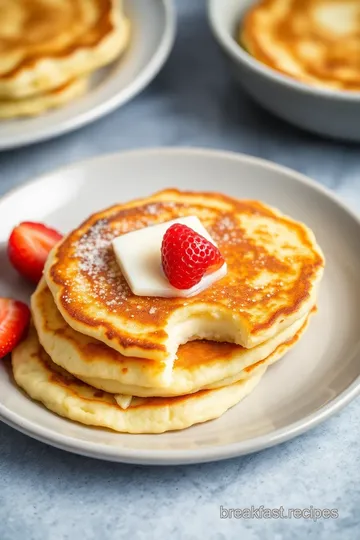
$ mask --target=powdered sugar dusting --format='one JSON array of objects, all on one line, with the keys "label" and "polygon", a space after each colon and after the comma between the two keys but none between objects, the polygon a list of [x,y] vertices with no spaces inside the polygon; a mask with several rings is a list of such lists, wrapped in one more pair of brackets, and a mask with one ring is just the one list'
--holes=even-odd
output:
[{"label": "powdered sugar dusting", "polygon": [[[173,217],[173,213],[176,206],[173,202],[159,201],[145,205],[141,208],[130,208],[123,211],[120,216],[113,216],[113,219],[100,219],[91,226],[75,245],[74,256],[78,261],[79,274],[74,277],[74,283],[71,287],[71,298],[64,298],[64,302],[71,303],[77,294],[80,300],[83,295],[100,299],[107,307],[115,309],[118,305],[129,312],[128,302],[133,295],[115,259],[112,246],[112,242],[117,236],[149,226]],[[139,303],[131,306],[130,310],[135,309],[140,312],[144,307]]]},{"label": "powdered sugar dusting", "polygon": [[241,241],[241,236],[238,223],[232,218],[230,216],[225,214],[215,223],[211,230],[212,235],[214,239],[217,244],[224,244],[233,245]]},{"label": "powdered sugar dusting", "polygon": [[[74,253],[75,257],[79,259],[79,270],[91,279],[92,283],[90,294],[95,297],[100,297],[108,307],[115,307],[122,304],[130,296],[130,290],[125,281],[114,260],[111,243],[114,237],[114,231],[112,231],[109,222],[105,219],[101,219],[92,226],[89,230],[77,243]],[[82,280],[79,275],[78,283],[81,287]]]},{"label": "powdered sugar dusting", "polygon": [[79,241],[76,246],[74,254],[76,258],[80,259],[79,269],[92,277],[96,277],[98,273],[106,269],[105,258],[106,260],[106,253],[113,238],[113,233],[108,227],[108,221],[103,219],[97,222]]},{"label": "powdered sugar dusting", "polygon": [[159,205],[155,203],[151,203],[153,204],[148,204],[145,208],[145,210],[148,214],[153,215],[154,215],[158,214],[159,210]]},{"label": "powdered sugar dusting", "polygon": [[[104,305],[112,310],[120,309],[132,318],[142,317],[147,314],[152,316],[156,313],[158,308],[148,303],[149,301],[133,295],[118,265],[113,251],[112,242],[117,236],[162,222],[186,215],[195,215],[200,211],[195,205],[177,204],[172,201],[155,201],[139,207],[130,207],[112,215],[107,219],[100,219],[88,228],[86,233],[75,243],[73,255],[77,260],[78,273],[71,277],[68,292],[69,297],[63,299],[68,303],[89,298],[91,304],[95,299],[98,306]],[[238,244],[242,242],[242,233],[240,225],[233,215],[215,211],[204,214],[203,218],[209,232],[224,251],[225,257],[227,246]],[[221,291],[218,284],[214,289],[214,301],[223,296],[226,303],[231,303],[227,290]],[[166,307],[161,305],[162,313]]]}]

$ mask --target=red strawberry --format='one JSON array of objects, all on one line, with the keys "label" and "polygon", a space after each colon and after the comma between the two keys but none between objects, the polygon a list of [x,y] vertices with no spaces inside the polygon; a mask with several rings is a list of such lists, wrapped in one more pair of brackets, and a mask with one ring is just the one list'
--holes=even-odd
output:
[{"label": "red strawberry", "polygon": [[16,346],[23,336],[28,326],[30,318],[30,311],[27,305],[19,301],[7,298],[0,298],[0,358],[2,358],[12,351],[15,346]]},{"label": "red strawberry", "polygon": [[171,285],[179,289],[189,289],[201,281],[202,277],[217,270],[224,264],[224,260],[218,248],[201,235],[185,225],[179,224],[173,224],[166,232],[164,236],[161,249],[163,270]]},{"label": "red strawberry", "polygon": [[23,276],[33,282],[37,283],[41,278],[45,262],[51,249],[62,237],[56,230],[49,228],[42,224],[30,222],[24,222],[13,229],[8,242],[8,254],[10,261],[16,270]]}]

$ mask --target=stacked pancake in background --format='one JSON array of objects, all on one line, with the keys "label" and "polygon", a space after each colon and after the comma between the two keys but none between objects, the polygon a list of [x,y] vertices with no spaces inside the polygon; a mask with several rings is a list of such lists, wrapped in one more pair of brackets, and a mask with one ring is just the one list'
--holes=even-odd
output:
[{"label": "stacked pancake in background", "polygon": [[272,68],[304,83],[335,90],[360,91],[360,0],[257,0],[241,21],[238,36],[239,43],[246,48],[251,55]]},{"label": "stacked pancake in background", "polygon": [[[248,395],[260,381],[268,366],[277,361],[298,342],[315,308],[319,284],[324,270],[324,258],[312,232],[304,225],[257,201],[241,201],[218,194],[194,193],[166,190],[150,197],[111,207],[92,216],[64,238],[49,254],[42,279],[33,295],[31,304],[33,320],[28,337],[13,350],[12,363],[15,380],[29,395],[60,415],[82,423],[130,433],[157,433],[189,427],[194,424],[217,418]],[[187,297],[138,296],[133,293],[118,263],[112,242],[117,237],[161,223],[166,223],[186,216],[195,216],[200,219],[227,263],[227,274],[197,294]]]},{"label": "stacked pancake in background", "polygon": [[20,116],[37,115],[51,108],[60,106],[83,94],[87,90],[89,77],[93,71],[115,60],[129,44],[129,22],[122,12],[121,3],[115,0],[0,0],[0,118],[8,118]]}]

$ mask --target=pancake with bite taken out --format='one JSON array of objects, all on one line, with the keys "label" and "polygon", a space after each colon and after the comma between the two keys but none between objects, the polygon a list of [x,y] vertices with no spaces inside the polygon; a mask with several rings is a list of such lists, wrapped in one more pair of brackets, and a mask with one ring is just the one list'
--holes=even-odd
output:
[{"label": "pancake with bite taken out", "polygon": [[308,315],[300,319],[271,339],[251,349],[246,349],[238,345],[211,341],[191,341],[179,347],[169,384],[164,387],[163,373],[159,370],[157,361],[141,358],[127,357],[95,339],[77,332],[66,323],[56,307],[51,293],[43,279],[32,297],[31,304],[34,323],[41,343],[45,350],[51,357],[52,361],[74,375],[95,387],[111,393],[133,395],[141,397],[165,396],[174,396],[192,393],[205,388],[212,388],[223,385],[223,381],[234,382],[248,376],[253,366],[265,361],[269,363],[279,359],[295,344],[306,329],[309,319]]},{"label": "pancake with bite taken out", "polygon": [[[62,242],[52,250],[47,261],[44,274],[58,309],[67,323],[76,331],[99,340],[123,355],[154,360],[164,386],[170,384],[173,365],[179,345],[194,339],[203,339],[237,344],[250,349],[264,343],[307,315],[315,304],[318,286],[323,274],[324,257],[311,230],[304,225],[257,201],[242,201],[216,193],[192,193],[169,189],[146,198],[118,205],[95,214],[64,238]],[[137,296],[132,293],[116,261],[111,243],[115,237],[133,230],[190,215],[198,217],[216,242],[228,266],[227,276],[192,298],[160,298]]]}]

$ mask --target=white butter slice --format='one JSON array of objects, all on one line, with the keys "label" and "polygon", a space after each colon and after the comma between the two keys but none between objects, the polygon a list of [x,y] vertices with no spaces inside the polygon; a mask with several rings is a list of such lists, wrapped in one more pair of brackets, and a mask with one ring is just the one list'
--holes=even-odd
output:
[{"label": "white butter slice", "polygon": [[133,398],[131,397],[133,396],[118,394],[116,395],[114,395],[114,397],[119,407],[125,410],[130,407]]},{"label": "white butter slice", "polygon": [[132,292],[138,296],[167,297],[190,297],[198,294],[226,275],[227,271],[226,263],[219,269],[211,274],[204,276],[200,282],[190,289],[182,290],[173,287],[168,281],[162,270],[161,255],[161,247],[164,234],[171,225],[177,223],[186,225],[216,245],[208,232],[196,216],[188,216],[145,228],[122,235],[114,239],[112,244],[117,262]]}]

